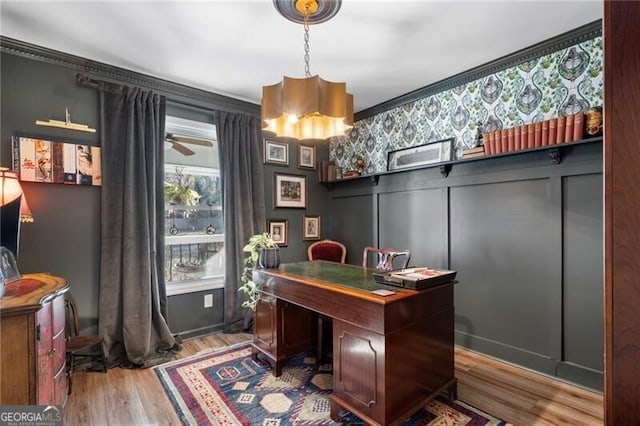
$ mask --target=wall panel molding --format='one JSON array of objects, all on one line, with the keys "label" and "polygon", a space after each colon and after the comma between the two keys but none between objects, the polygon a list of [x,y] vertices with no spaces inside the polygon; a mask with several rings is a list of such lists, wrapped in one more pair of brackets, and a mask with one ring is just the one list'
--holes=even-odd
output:
[{"label": "wall panel molding", "polygon": [[[593,229],[592,222],[603,214],[594,199],[601,199],[597,182],[603,171],[601,144],[573,146],[560,164],[551,165],[544,155],[527,154],[499,159],[457,164],[448,178],[442,178],[437,167],[381,175],[377,185],[368,178],[334,184],[328,192],[331,202],[330,216],[343,218],[348,211],[351,223],[341,223],[334,238],[343,237],[350,250],[359,255],[359,248],[373,241],[379,245],[411,249],[412,264],[457,269],[459,282],[456,286],[456,344],[597,390],[602,388],[603,372],[598,369],[599,339],[592,331],[603,316],[595,307],[601,294],[594,283],[583,290],[581,276],[565,274],[578,268],[595,277],[591,265],[597,265],[601,251],[591,237],[585,245],[584,225]],[[587,300],[589,311],[567,317],[567,312],[585,304]],[[565,190],[566,181],[583,183]],[[571,246],[565,240],[568,230],[572,231]],[[572,203],[565,203],[566,191],[571,197]],[[354,226],[359,226],[358,232],[351,231]],[[580,229],[580,240],[574,237]]]}]

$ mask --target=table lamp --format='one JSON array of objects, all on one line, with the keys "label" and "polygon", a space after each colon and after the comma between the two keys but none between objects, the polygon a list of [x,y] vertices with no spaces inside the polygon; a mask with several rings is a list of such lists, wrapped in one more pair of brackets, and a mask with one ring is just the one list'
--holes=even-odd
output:
[{"label": "table lamp", "polygon": [[18,250],[20,223],[20,215],[23,192],[16,173],[12,172],[8,168],[0,167],[0,246],[4,246],[9,250],[17,257]]}]

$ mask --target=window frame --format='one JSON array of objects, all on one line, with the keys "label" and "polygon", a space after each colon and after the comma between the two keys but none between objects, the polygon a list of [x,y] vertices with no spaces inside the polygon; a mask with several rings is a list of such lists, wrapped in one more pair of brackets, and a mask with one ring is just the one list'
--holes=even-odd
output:
[{"label": "window frame", "polygon": [[[164,276],[165,284],[165,289],[167,296],[172,296],[224,288],[225,266],[224,259],[222,265],[222,273],[213,275],[198,279],[169,281],[170,277]],[[215,125],[167,115],[165,132],[174,134],[201,138],[216,141],[216,132]],[[205,234],[186,234],[170,235],[165,228],[164,237],[165,254],[168,247],[183,244],[196,244],[222,242],[224,251],[225,236],[224,229],[211,235]],[[202,175],[220,178],[221,173],[219,161],[216,167],[179,164],[165,161],[163,165],[163,181],[168,173],[172,173],[176,166],[182,168],[183,173],[191,175]],[[172,207],[188,210],[189,206],[175,206],[164,200],[164,213],[166,218]],[[216,210],[220,210],[224,214],[222,199],[219,204],[211,207]],[[169,259],[164,259],[163,274]]]}]

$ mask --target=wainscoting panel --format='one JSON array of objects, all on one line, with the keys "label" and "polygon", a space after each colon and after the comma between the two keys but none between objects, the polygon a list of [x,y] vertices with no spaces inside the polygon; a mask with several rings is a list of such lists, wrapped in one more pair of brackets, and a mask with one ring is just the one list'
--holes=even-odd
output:
[{"label": "wainscoting panel", "polygon": [[595,389],[602,389],[603,320],[602,267],[602,146],[595,143],[566,148],[559,164],[552,164],[546,152],[531,152],[523,155],[456,164],[445,179],[436,168],[381,175],[378,183],[365,179],[335,184],[328,190],[331,200],[330,213],[333,235],[346,241],[353,263],[359,263],[363,245],[386,246],[412,249],[412,265],[423,264],[457,270],[459,283],[455,285],[455,340],[458,345]]},{"label": "wainscoting panel", "polygon": [[389,247],[402,250],[410,248],[412,255],[410,265],[448,268],[447,235],[448,231],[447,188],[436,188],[380,194],[378,199],[379,213],[379,219],[378,230],[380,247]]},{"label": "wainscoting panel", "polygon": [[591,174],[587,175],[566,177],[563,181],[563,255],[564,259],[563,330],[564,355],[562,361],[571,365],[575,368],[582,367],[600,372],[599,388],[602,388],[603,354],[603,285],[602,281],[603,273],[603,221],[602,174]]},{"label": "wainscoting panel", "polygon": [[456,329],[465,333],[505,344],[535,354],[548,357],[550,353],[548,333],[550,320],[548,311],[549,297],[547,290],[549,263],[547,255],[550,223],[549,214],[549,181],[545,179],[490,184],[451,188],[451,235],[451,267],[458,271],[459,283],[455,289]]},{"label": "wainscoting panel", "polygon": [[361,195],[363,196],[344,197],[340,197],[332,199],[331,204],[331,229],[329,235],[333,238],[344,243],[347,248],[347,254],[346,263],[361,265],[364,246],[375,245],[377,232],[374,228],[374,214],[377,218],[376,203],[376,197],[373,195]]}]

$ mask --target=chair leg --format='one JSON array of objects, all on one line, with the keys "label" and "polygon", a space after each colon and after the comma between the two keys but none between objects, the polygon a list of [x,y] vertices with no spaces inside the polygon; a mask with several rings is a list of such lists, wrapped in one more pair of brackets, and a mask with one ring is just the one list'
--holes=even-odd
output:
[{"label": "chair leg", "polygon": [[317,354],[316,363],[319,367],[322,363],[323,351],[323,321],[322,317],[318,314],[317,325],[318,329],[317,330]]},{"label": "chair leg", "polygon": [[68,386],[68,394],[69,396],[72,392],[72,376],[73,372],[74,356],[73,354],[70,354],[68,358],[69,365],[67,366]]},{"label": "chair leg", "polygon": [[105,373],[107,373],[107,366],[103,343],[102,343],[98,346],[100,346],[100,355],[102,363],[103,371]]}]

